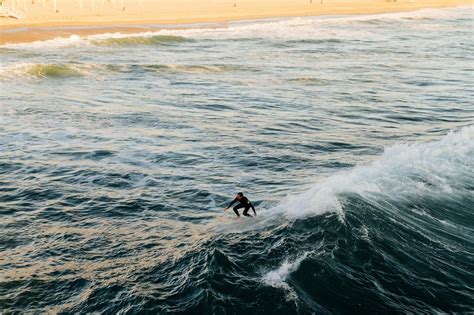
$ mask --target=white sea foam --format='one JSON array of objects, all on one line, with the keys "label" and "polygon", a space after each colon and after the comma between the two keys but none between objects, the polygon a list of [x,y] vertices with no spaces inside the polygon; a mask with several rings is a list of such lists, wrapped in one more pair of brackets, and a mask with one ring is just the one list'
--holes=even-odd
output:
[{"label": "white sea foam", "polygon": [[29,43],[24,43],[6,44],[0,47],[10,49],[27,49],[27,50],[59,48],[73,46],[89,46],[98,41],[112,39],[135,38],[139,38],[141,37],[146,38],[155,36],[166,35],[161,31],[146,31],[148,32],[128,33],[123,33],[117,32],[83,36],[76,35],[72,35],[68,37],[57,37],[53,39],[44,41],[37,41]]},{"label": "white sea foam", "polygon": [[10,49],[27,49],[32,50],[46,48],[59,48],[67,46],[73,46],[81,44],[85,44],[84,40],[81,36],[77,35],[72,35],[68,37],[56,37],[56,38],[44,41],[37,41],[29,43],[24,43],[6,44],[0,47]]},{"label": "white sea foam", "polygon": [[263,281],[267,284],[275,287],[288,286],[285,282],[290,273],[296,270],[304,259],[307,258],[308,254],[306,251],[304,254],[298,257],[292,261],[286,260],[281,264],[279,268],[266,273],[263,277]]},{"label": "white sea foam", "polygon": [[473,185],[474,173],[474,126],[469,126],[455,132],[451,132],[441,140],[427,143],[403,144],[396,145],[386,148],[384,154],[369,165],[358,166],[351,170],[331,176],[321,182],[315,184],[304,193],[290,197],[274,208],[266,211],[261,216],[280,214],[289,219],[293,219],[333,212],[344,218],[343,205],[343,195],[349,193],[357,194],[367,199],[377,200],[381,198],[386,201],[394,200],[399,201],[409,200],[421,196],[452,196],[459,192],[463,192],[466,187]]},{"label": "white sea foam", "polygon": [[284,289],[287,293],[287,299],[296,299],[297,297],[296,293],[290,286],[286,281],[289,275],[293,272],[297,270],[301,264],[307,257],[314,252],[305,252],[293,260],[286,259],[278,268],[265,273],[262,277],[262,281],[267,285],[278,288]]}]

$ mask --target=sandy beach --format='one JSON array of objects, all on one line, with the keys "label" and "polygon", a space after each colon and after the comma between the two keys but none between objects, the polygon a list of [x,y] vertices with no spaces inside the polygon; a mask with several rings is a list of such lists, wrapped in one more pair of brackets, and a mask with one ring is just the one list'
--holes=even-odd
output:
[{"label": "sandy beach", "polygon": [[470,4],[468,0],[391,0],[364,1],[344,0],[262,0],[258,1],[246,0],[165,0],[158,1],[150,0],[48,0],[7,0],[3,2],[0,21],[0,44],[45,40],[61,36],[98,34],[108,32],[130,33],[149,30],[152,24],[156,31],[156,25],[174,24],[209,23],[224,23],[229,21],[278,17],[357,14],[372,14],[414,10],[424,8],[435,8],[456,6]]}]

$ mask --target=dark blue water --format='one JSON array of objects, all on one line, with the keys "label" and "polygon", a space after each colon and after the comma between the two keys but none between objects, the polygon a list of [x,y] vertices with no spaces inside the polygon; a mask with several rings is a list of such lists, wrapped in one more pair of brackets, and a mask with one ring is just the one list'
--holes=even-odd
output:
[{"label": "dark blue water", "polygon": [[[237,23],[220,27],[167,30],[132,35],[106,34],[0,47],[0,313],[102,313],[277,314],[466,313],[474,310],[474,136],[472,7],[380,15],[292,19]],[[232,211],[222,211],[238,191],[243,191],[257,207],[257,218],[234,220]]]}]

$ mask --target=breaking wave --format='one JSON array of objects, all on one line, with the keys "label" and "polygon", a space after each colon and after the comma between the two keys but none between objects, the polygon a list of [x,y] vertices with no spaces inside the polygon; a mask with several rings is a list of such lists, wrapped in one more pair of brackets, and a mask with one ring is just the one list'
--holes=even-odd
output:
[{"label": "breaking wave", "polygon": [[24,63],[16,64],[0,67],[0,80],[8,80],[20,78],[66,78],[79,77],[87,74],[91,67],[78,65],[58,64],[46,64]]},{"label": "breaking wave", "polygon": [[293,219],[330,212],[336,212],[342,219],[344,215],[344,206],[347,196],[356,195],[368,201],[390,203],[394,204],[405,203],[427,196],[442,196],[447,199],[455,198],[470,193],[474,188],[474,126],[468,126],[458,131],[449,133],[442,140],[427,143],[401,144],[386,148],[383,155],[370,164],[356,167],[350,171],[336,174],[316,184],[300,195],[290,197],[285,201],[270,211],[282,214],[289,219]]}]

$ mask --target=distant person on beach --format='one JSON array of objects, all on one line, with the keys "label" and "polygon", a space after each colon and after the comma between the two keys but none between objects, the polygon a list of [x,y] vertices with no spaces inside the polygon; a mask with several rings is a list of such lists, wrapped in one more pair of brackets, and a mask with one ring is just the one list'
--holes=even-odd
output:
[{"label": "distant person on beach", "polygon": [[242,192],[239,192],[236,196],[235,198],[224,211],[228,210],[235,202],[240,202],[233,209],[238,218],[240,215],[238,211],[238,209],[245,208],[244,212],[243,210],[243,215],[248,217],[252,217],[252,215],[248,214],[248,210],[249,211],[251,207],[252,209],[255,217],[257,215],[256,211],[253,205],[248,198],[244,196]]}]

